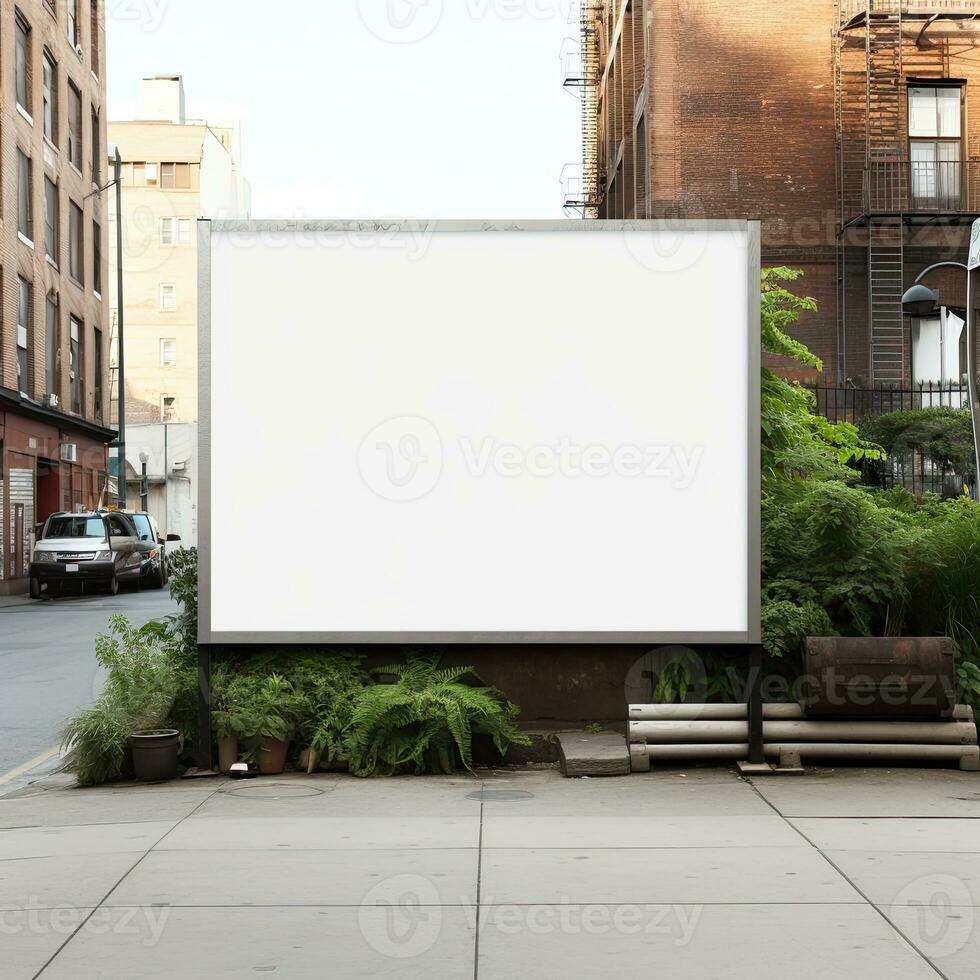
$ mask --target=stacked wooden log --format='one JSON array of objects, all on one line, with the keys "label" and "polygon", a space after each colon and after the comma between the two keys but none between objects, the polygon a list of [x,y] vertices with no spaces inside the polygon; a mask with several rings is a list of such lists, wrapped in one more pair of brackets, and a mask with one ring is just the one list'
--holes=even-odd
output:
[{"label": "stacked wooden log", "polygon": [[[766,758],[776,763],[781,760],[874,762],[892,764],[939,763],[956,764],[963,770],[980,771],[980,751],[972,707],[957,705],[946,719],[923,721],[810,720],[798,704],[765,704],[763,710],[763,735]],[[652,763],[669,764],[747,759],[749,751],[747,709],[746,704],[696,704],[664,705],[630,705],[629,726],[631,765],[633,771],[647,771]]]}]

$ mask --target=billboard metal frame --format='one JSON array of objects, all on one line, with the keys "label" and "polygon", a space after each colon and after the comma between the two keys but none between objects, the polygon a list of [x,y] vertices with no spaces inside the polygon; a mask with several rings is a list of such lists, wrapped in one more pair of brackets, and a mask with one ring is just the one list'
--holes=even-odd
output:
[{"label": "billboard metal frame", "polygon": [[[760,427],[760,393],[761,341],[759,324],[761,263],[759,222],[749,221],[585,221],[572,219],[551,221],[493,222],[465,221],[403,222],[346,221],[200,221],[198,229],[199,261],[199,488],[198,492],[199,548],[199,642],[207,644],[522,644],[634,644],[698,643],[753,644],[760,642],[761,540],[760,485],[761,432]],[[401,231],[427,235],[443,232],[579,232],[585,234],[620,234],[630,231],[733,231],[746,235],[748,250],[748,396],[746,419],[748,437],[747,628],[745,632],[692,631],[668,632],[594,631],[580,632],[399,632],[393,631],[347,632],[216,631],[212,628],[210,579],[211,539],[210,465],[211,461],[211,233],[263,234],[267,236],[392,233]]]}]

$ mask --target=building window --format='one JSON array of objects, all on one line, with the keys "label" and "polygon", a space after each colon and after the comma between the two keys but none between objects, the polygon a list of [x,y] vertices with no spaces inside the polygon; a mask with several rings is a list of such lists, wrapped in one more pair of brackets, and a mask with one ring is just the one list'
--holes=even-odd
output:
[{"label": "building window", "polygon": [[160,364],[164,367],[175,367],[177,363],[177,343],[176,339],[161,339],[160,344]]},{"label": "building window", "polygon": [[158,165],[155,163],[146,163],[144,166],[144,173],[145,183],[148,185],[156,185],[158,182]]},{"label": "building window", "polygon": [[80,284],[84,283],[83,211],[76,203],[70,202],[70,264],[69,271],[71,276]]},{"label": "building window", "polygon": [[44,136],[53,144],[57,145],[57,66],[50,53],[45,50],[43,58],[43,128]]},{"label": "building window", "polygon": [[45,176],[45,246],[47,256],[57,265],[59,261],[59,244],[58,240],[59,224],[58,187],[49,178]]},{"label": "building window", "polygon": [[68,159],[80,172],[83,165],[82,101],[81,91],[70,80],[68,86],[69,110],[69,120]]},{"label": "building window", "polygon": [[160,244],[164,246],[185,245],[190,244],[191,236],[191,220],[184,218],[165,217],[161,219],[160,232]]},{"label": "building window", "polygon": [[30,349],[31,321],[31,290],[30,283],[18,276],[18,288],[17,354],[18,386],[19,391],[33,397],[32,382],[29,371],[30,363],[29,353]]},{"label": "building window", "polygon": [[161,163],[160,168],[160,185],[162,189],[191,189],[191,165],[187,163]]},{"label": "building window", "polygon": [[23,239],[33,245],[32,174],[32,161],[19,147],[17,151],[18,173],[18,230]]},{"label": "building window", "polygon": [[160,284],[160,311],[172,312],[176,310],[176,285],[172,284]]},{"label": "building window", "polygon": [[78,24],[78,0],[66,0],[67,18],[67,34],[69,41],[74,48],[78,48],[80,43]]},{"label": "building window", "polygon": [[31,114],[31,46],[32,34],[31,27],[18,9],[15,16],[16,49],[15,54],[16,88],[16,98],[18,104],[27,114]]},{"label": "building window", "polygon": [[176,397],[165,394],[161,396],[161,422],[173,422],[176,418]]},{"label": "building window", "polygon": [[96,327],[93,334],[94,344],[94,415],[95,421],[101,423],[103,418],[103,346],[102,330]]},{"label": "building window", "polygon": [[911,181],[914,207],[933,210],[957,210],[960,205],[961,171],[961,89],[957,87],[916,87],[910,87],[908,95]]},{"label": "building window", "polygon": [[100,64],[100,54],[99,31],[100,20],[99,11],[99,0],[90,0],[90,37],[91,59],[91,70],[97,77],[101,77]]},{"label": "building window", "polygon": [[97,294],[101,294],[102,290],[102,251],[101,226],[98,221],[93,221],[93,289]]},{"label": "building window", "polygon": [[70,316],[69,374],[71,411],[80,415],[82,411],[83,361],[83,344],[82,339],[83,325],[76,317]]},{"label": "building window", "polygon": [[93,185],[99,186],[101,182],[101,164],[100,113],[93,107],[91,113],[92,136],[91,141],[92,176],[91,177]]},{"label": "building window", "polygon": [[57,367],[58,355],[60,347],[59,341],[58,306],[56,300],[49,295],[46,299],[45,346],[45,393],[58,395]]}]

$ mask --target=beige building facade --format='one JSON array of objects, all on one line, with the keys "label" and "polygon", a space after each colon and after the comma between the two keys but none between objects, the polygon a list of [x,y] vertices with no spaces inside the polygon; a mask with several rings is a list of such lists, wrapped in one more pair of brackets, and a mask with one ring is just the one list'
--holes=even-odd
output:
[{"label": "beige building facade", "polygon": [[[219,126],[186,118],[183,78],[175,75],[143,79],[140,120],[109,122],[108,138],[119,150],[122,161],[124,312],[126,399],[126,420],[129,425],[197,422],[197,219],[246,218],[250,213],[250,190],[241,173],[241,140],[238,126]],[[110,202],[110,264],[115,270],[116,256],[115,201]],[[115,277],[111,283],[112,310],[118,310]],[[127,445],[130,464],[139,447]],[[113,420],[118,416],[118,397],[113,397]]]},{"label": "beige building facade", "polygon": [[108,445],[116,435],[109,427],[109,328],[106,183],[108,170],[105,112],[105,8],[102,0],[0,0],[0,557],[0,594],[26,592],[35,526],[52,513],[93,507],[105,499]]}]

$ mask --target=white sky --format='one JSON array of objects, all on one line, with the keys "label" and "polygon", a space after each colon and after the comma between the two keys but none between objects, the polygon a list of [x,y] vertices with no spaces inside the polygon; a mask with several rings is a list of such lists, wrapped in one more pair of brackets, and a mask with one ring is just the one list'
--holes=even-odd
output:
[{"label": "white sky", "polygon": [[157,74],[183,74],[190,117],[220,122],[239,117],[244,129],[244,174],[252,184],[254,217],[349,217],[508,218],[561,217],[561,168],[580,159],[580,104],[561,88],[561,56],[579,31],[569,12],[570,0],[269,0],[107,0],[109,120],[139,118],[140,78]]}]

